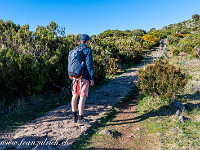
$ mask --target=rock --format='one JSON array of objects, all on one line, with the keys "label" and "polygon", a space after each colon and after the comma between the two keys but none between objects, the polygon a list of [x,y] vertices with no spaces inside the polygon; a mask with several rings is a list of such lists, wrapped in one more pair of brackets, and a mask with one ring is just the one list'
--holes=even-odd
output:
[{"label": "rock", "polygon": [[200,122],[200,118],[199,116],[196,120],[196,122]]},{"label": "rock", "polygon": [[176,116],[181,116],[179,115],[183,112],[179,109],[177,109],[176,112]]},{"label": "rock", "polygon": [[183,111],[186,110],[184,106],[183,105],[179,100],[175,99],[173,102],[173,104],[177,110],[178,109],[183,110]]},{"label": "rock", "polygon": [[155,134],[159,136],[163,135],[160,133],[162,132],[156,132]]},{"label": "rock", "polygon": [[107,129],[103,130],[98,134],[107,135],[111,136],[111,131]]},{"label": "rock", "polygon": [[171,132],[177,132],[181,133],[182,132],[178,130],[180,129],[171,129]]},{"label": "rock", "polygon": [[129,137],[129,138],[134,136],[134,134],[130,134]]},{"label": "rock", "polygon": [[139,127],[134,130],[141,130]]},{"label": "rock", "polygon": [[185,125],[186,118],[182,115],[179,117],[179,121],[184,125]]},{"label": "rock", "polygon": [[180,132],[176,129],[172,129],[171,132]]}]

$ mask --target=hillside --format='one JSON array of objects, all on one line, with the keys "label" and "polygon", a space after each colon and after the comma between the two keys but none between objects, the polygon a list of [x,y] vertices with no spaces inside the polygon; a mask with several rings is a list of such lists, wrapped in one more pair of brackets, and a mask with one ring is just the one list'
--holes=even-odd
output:
[{"label": "hillside", "polygon": [[177,32],[175,31],[182,31],[182,33],[187,33],[187,34],[191,32],[192,31],[198,31],[200,27],[200,16],[198,14],[194,14],[194,16],[193,14],[190,20],[189,18],[189,20],[178,23],[167,25],[169,26],[165,26],[160,30],[169,31],[175,33]]},{"label": "hillside", "polygon": [[[147,32],[141,29],[121,31],[119,30],[107,30],[100,34],[91,36],[92,39],[89,46],[93,51],[95,74],[95,87],[90,90],[90,96],[87,100],[86,104],[86,117],[91,121],[92,125],[90,128],[77,126],[71,122],[71,114],[70,103],[71,95],[70,88],[71,82],[67,75],[67,58],[69,51],[79,45],[80,34],[76,35],[65,35],[64,31],[60,26],[53,22],[46,26],[38,26],[36,31],[29,31],[29,25],[20,26],[10,21],[0,21],[0,118],[1,139],[21,141],[23,138],[37,142],[45,139],[52,140],[59,138],[59,142],[67,141],[68,144],[75,142],[70,148],[75,149],[155,149],[170,149],[171,147],[175,149],[197,149],[200,147],[199,110],[200,90],[199,86],[200,78],[200,25],[199,27],[200,17],[196,13],[191,20],[163,27],[161,31],[154,28]],[[39,148],[54,149],[66,149],[69,145],[61,146],[55,145],[53,146],[44,146]],[[18,147],[13,145],[5,146],[0,144],[0,149],[12,149]],[[101,135],[100,131],[108,128],[107,135]],[[159,44],[161,39],[164,39],[164,45]],[[34,146],[29,146],[24,149],[29,149]],[[176,34],[177,30],[182,32]],[[176,106],[176,102],[181,105]],[[159,61],[155,59],[159,57]]]}]

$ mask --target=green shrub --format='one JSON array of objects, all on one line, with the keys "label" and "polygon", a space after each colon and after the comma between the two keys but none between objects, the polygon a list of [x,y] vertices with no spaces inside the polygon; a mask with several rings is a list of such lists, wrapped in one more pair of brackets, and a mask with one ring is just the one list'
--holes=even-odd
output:
[{"label": "green shrub", "polygon": [[[66,36],[65,35],[64,29],[59,26],[54,22],[52,22],[46,26],[37,26],[36,31],[29,31],[29,25],[27,24],[22,26],[14,24],[12,21],[6,21],[0,20],[0,93],[0,100],[12,101],[17,99],[17,97],[25,97],[33,94],[42,93],[49,91],[59,92],[62,88],[68,88],[70,82],[67,74],[68,52],[80,44],[80,34],[76,35],[70,34]],[[93,35],[89,47],[93,50],[94,64],[94,71],[95,83],[101,83],[105,77],[106,73],[111,74],[115,74],[118,69],[118,63],[127,63],[131,61],[138,62],[142,60],[142,46],[144,41],[141,37],[146,33],[144,30],[139,29],[132,31],[128,30],[124,31],[116,30],[108,30],[104,32],[97,37]]]},{"label": "green shrub", "polygon": [[178,49],[183,52],[185,52],[194,56],[199,57],[199,53],[198,50],[199,52],[200,38],[200,33],[194,33],[187,36],[187,37],[180,41],[178,45],[177,44],[177,49]]},{"label": "green shrub", "polygon": [[192,30],[193,31],[197,31],[197,27],[193,27]]},{"label": "green shrub", "polygon": [[141,89],[143,94],[145,95],[152,96],[158,96],[164,100],[169,102],[170,103],[172,99],[173,96],[181,90],[185,86],[187,82],[187,78],[185,74],[181,72],[180,68],[176,68],[176,67],[166,62],[167,63],[161,63],[163,62],[157,60],[154,64],[149,65],[145,66],[145,69],[142,68],[138,70],[138,82],[137,86]]},{"label": "green shrub", "polygon": [[200,16],[197,14],[193,14],[192,17],[193,20],[198,21],[200,18]]},{"label": "green shrub", "polygon": [[93,61],[94,65],[94,76],[95,86],[97,83],[97,85],[101,83],[105,78],[106,73],[105,68],[102,62],[104,61],[102,61],[100,56],[95,56],[94,59],[94,63]]},{"label": "green shrub", "polygon": [[180,38],[172,36],[168,36],[167,39],[168,45],[172,45],[177,46],[179,42]]},{"label": "green shrub", "polygon": [[193,55],[194,53],[195,57],[200,58],[200,45],[196,45],[198,46],[195,46],[193,50]]},{"label": "green shrub", "polygon": [[143,48],[146,49],[151,49],[153,46],[153,44],[148,41],[144,41],[143,44]]},{"label": "green shrub", "polygon": [[180,53],[178,49],[176,48],[175,47],[172,51],[172,55],[175,56],[176,56]]},{"label": "green shrub", "polygon": [[109,61],[107,64],[106,68],[106,72],[109,74],[116,74],[118,70],[119,67],[118,64],[117,64],[115,59],[113,58],[109,58],[108,62]]}]

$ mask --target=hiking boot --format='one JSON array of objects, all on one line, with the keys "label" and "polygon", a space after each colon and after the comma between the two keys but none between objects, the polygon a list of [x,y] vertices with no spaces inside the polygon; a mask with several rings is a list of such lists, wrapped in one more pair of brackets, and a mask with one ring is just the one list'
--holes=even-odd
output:
[{"label": "hiking boot", "polygon": [[90,126],[90,124],[87,120],[83,119],[79,120],[78,119],[77,124],[80,125],[88,127]]},{"label": "hiking boot", "polygon": [[73,117],[72,120],[73,123],[77,123],[78,117]]}]

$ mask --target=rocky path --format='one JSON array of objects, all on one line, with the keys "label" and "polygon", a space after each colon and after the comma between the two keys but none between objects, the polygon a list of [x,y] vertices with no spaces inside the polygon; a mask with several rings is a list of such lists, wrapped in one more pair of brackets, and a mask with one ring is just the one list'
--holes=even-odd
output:
[{"label": "rocky path", "polygon": [[[71,108],[70,104],[61,106],[54,110],[47,113],[45,116],[38,118],[32,122],[20,127],[11,133],[5,134],[0,136],[0,150],[9,149],[23,149],[50,150],[54,150],[69,149],[69,146],[79,137],[90,127],[78,126],[71,121],[72,116],[71,112]],[[128,92],[135,86],[133,81],[137,79],[136,73],[138,68],[143,66],[148,63],[152,63],[153,59],[160,58],[166,45],[166,39],[164,48],[156,47],[152,49],[151,55],[144,59],[144,61],[134,68],[123,74],[109,83],[104,85],[99,89],[89,94],[89,96],[86,101],[85,112],[85,118],[91,122],[91,127],[95,124],[96,120],[100,119],[104,114],[112,108],[112,106],[125,97]]]}]

